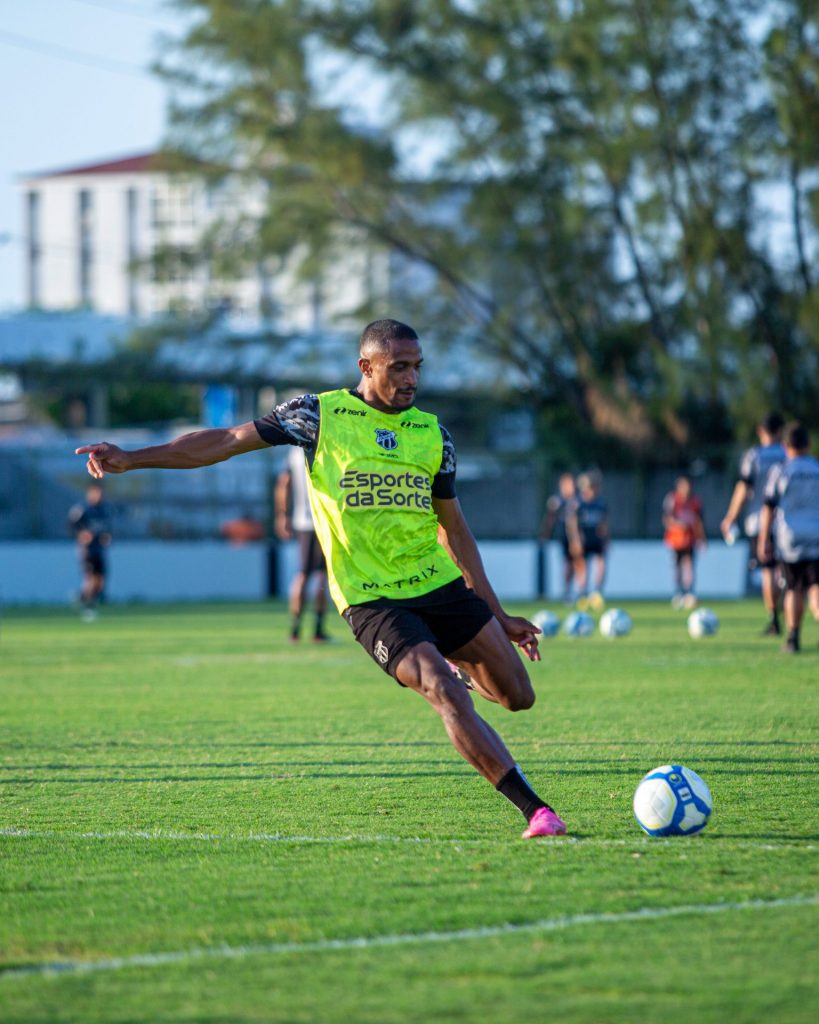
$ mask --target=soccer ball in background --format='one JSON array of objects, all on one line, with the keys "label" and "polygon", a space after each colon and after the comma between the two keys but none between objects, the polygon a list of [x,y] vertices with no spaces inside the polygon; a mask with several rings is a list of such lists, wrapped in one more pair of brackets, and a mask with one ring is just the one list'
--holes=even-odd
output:
[{"label": "soccer ball in background", "polygon": [[613,608],[608,610],[602,615],[599,625],[599,629],[602,635],[608,638],[613,638],[626,636],[631,632],[632,626],[632,620],[628,613],[621,609]]},{"label": "soccer ball in background", "polygon": [[637,787],[633,801],[634,814],[639,825],[647,834],[656,837],[690,835],[700,832],[708,822],[713,804],[708,786],[693,770],[679,765],[663,765],[646,774]]},{"label": "soccer ball in background", "polygon": [[719,621],[714,612],[707,608],[699,608],[693,612],[688,618],[687,623],[688,632],[691,637],[697,639],[704,637],[715,635],[719,628]]},{"label": "soccer ball in background", "polygon": [[581,611],[574,611],[566,619],[563,625],[564,632],[569,636],[574,637],[587,637],[593,633],[595,624],[593,619],[588,613]]},{"label": "soccer ball in background", "polygon": [[553,637],[557,634],[560,628],[560,619],[552,612],[548,610],[543,610],[538,612],[533,616],[532,621],[541,631],[542,636],[546,638]]}]

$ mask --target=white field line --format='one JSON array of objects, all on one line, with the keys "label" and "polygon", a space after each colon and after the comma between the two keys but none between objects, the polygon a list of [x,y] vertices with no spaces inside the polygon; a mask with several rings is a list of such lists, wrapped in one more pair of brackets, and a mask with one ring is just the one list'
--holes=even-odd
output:
[{"label": "white field line", "polygon": [[38,963],[0,970],[0,979],[37,975],[84,974],[169,965],[204,960],[229,960],[261,955],[270,956],[372,949],[410,945],[470,941],[530,933],[554,932],[575,927],[650,921],[674,917],[712,915],[720,913],[809,906],[819,904],[819,895],[768,900],[687,905],[672,907],[646,908],[633,911],[577,914],[539,920],[527,923],[505,924],[447,931],[433,931],[317,940],[312,941],[204,947],[87,961],[73,960]]},{"label": "white field line", "polygon": [[[74,839],[106,841],[124,839],[159,841],[214,843],[223,842],[276,844],[336,844],[340,843],[469,846],[504,845],[518,842],[517,836],[491,836],[483,839],[444,837],[407,837],[376,834],[372,835],[352,834],[329,836],[291,835],[276,833],[221,834],[209,833],[188,833],[158,830],[131,830],[78,832],[7,827],[0,829],[0,838],[42,839]],[[563,836],[537,839],[537,847],[556,849],[575,846],[672,848],[678,852],[684,848],[685,837],[659,838],[640,836],[628,839]],[[724,838],[731,848],[747,848],[767,850],[816,850],[815,844],[786,839],[767,841]],[[713,844],[708,838],[699,836],[688,839],[692,843],[706,843],[709,847]]]}]

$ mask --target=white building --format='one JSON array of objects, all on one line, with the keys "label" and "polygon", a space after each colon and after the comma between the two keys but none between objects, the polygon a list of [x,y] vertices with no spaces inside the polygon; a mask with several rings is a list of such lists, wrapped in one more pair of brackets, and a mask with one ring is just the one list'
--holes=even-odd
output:
[{"label": "white building", "polygon": [[219,307],[262,318],[281,333],[360,325],[355,309],[388,294],[387,258],[366,246],[361,239],[339,239],[339,256],[319,277],[307,282],[296,275],[294,261],[284,264],[267,261],[250,267],[246,264],[217,279],[209,262],[196,257],[203,239],[223,223],[240,223],[250,232],[263,207],[263,193],[231,182],[215,187],[194,176],[169,173],[161,168],[158,153],[145,153],[130,157],[31,176],[22,180],[25,207],[27,304],[31,309],[56,310],[85,309],[100,313],[141,317],[173,310],[197,311]]}]

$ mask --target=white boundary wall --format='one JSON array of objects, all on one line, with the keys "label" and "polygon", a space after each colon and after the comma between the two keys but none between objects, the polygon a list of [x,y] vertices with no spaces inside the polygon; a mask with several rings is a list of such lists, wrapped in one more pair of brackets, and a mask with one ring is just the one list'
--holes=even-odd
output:
[{"label": "white boundary wall", "polygon": [[[262,542],[235,548],[223,542],[115,541],[108,553],[109,571],[108,598],[115,602],[141,601],[152,602],[214,600],[261,600],[267,595],[267,546]],[[0,542],[0,601],[6,604],[67,604],[78,591],[81,578],[75,548],[70,542],[21,542]],[[611,544],[606,594],[609,599],[668,598],[672,592],[672,562],[670,553],[659,541],[622,541]],[[538,545],[531,541],[489,541],[479,544],[483,560],[496,592],[503,600],[532,600],[538,595]],[[706,598],[738,598],[744,594],[747,546],[744,542],[731,547],[715,541],[697,559],[697,595]],[[546,594],[553,601],[561,597],[562,554],[558,545],[551,542],[545,548]],[[288,544],[279,549],[278,591],[285,595],[298,563],[296,544]]]},{"label": "white boundary wall", "polygon": [[[263,598],[267,592],[267,547],[262,543],[235,548],[223,542],[205,542],[115,541],[107,554],[108,574],[107,597],[112,602],[146,601],[151,602],[189,601],[222,599],[247,600]],[[80,588],[81,574],[75,546],[69,542],[0,542],[0,599],[6,604],[41,604],[56,605],[68,603]]]},{"label": "white boundary wall", "polygon": [[[672,554],[661,541],[616,541],[611,544],[605,590],[606,596],[615,599],[667,598],[673,593],[673,567]],[[735,599],[745,595],[748,543],[742,542],[730,547],[720,541],[714,541],[696,556],[695,569],[696,593],[703,598]],[[563,557],[559,545],[551,544],[548,551],[547,594],[557,600],[561,595]]]}]

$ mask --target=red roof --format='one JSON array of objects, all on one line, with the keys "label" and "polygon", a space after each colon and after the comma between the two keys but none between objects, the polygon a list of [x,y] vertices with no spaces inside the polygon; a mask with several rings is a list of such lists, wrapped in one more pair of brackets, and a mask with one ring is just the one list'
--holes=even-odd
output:
[{"label": "red roof", "polygon": [[152,151],[119,159],[48,172],[39,173],[32,176],[39,178],[46,178],[75,175],[103,174],[143,173],[163,170],[162,163],[162,154]]}]

